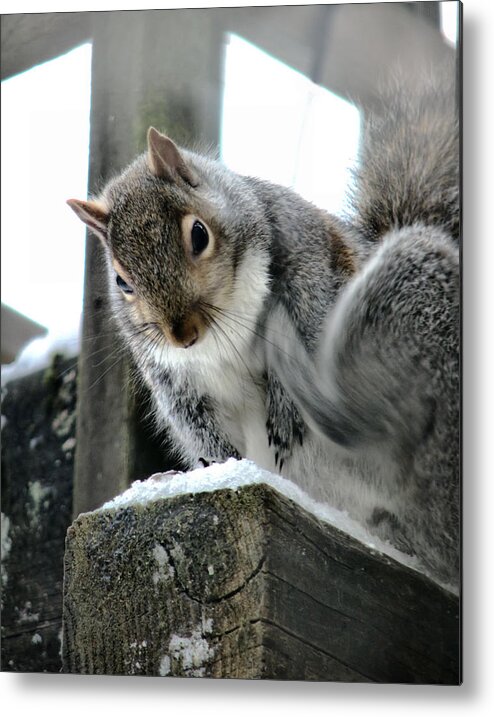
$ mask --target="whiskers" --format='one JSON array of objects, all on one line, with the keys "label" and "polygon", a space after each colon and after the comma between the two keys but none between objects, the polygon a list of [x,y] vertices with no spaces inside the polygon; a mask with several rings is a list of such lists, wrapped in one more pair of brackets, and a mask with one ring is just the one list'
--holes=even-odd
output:
[{"label": "whiskers", "polygon": [[[255,389],[259,389],[263,383],[263,376],[254,376],[242,351],[253,351],[255,357],[259,362],[259,358],[255,353],[253,342],[249,340],[249,334],[254,338],[256,334],[253,321],[251,326],[245,323],[245,318],[242,322],[234,315],[212,304],[200,301],[199,309],[203,319],[208,326],[216,346],[219,359],[223,358],[229,363],[239,366],[239,378],[246,373]],[[238,346],[234,340],[238,338]]]},{"label": "whiskers", "polygon": [[[95,369],[101,369],[96,377],[87,387],[82,381],[80,385],[82,393],[89,393],[101,384],[105,376],[113,370],[124,359],[130,357],[128,338],[132,341],[134,351],[141,360],[137,359],[137,363],[148,362],[152,353],[158,350],[162,353],[167,350],[166,342],[158,325],[152,322],[147,322],[137,325],[129,325],[127,337],[116,327],[110,330],[93,335],[87,335],[82,338],[81,345],[85,345],[84,356],[86,367],[86,375],[93,376]],[[142,380],[137,367],[131,367],[130,376],[131,380],[136,383]],[[56,376],[61,379],[79,365],[76,359],[70,366]],[[92,351],[91,345],[96,346]]]},{"label": "whiskers", "polygon": [[[260,324],[257,317],[248,312],[223,308],[201,299],[197,307],[203,321],[208,327],[206,337],[195,346],[187,349],[176,349],[170,345],[158,323],[151,321],[135,324],[127,322],[123,332],[116,326],[99,334],[83,336],[81,343],[85,346],[84,357],[92,383],[88,385],[80,384],[83,392],[88,393],[100,385],[106,375],[113,370],[125,358],[132,354],[133,360],[129,374],[133,384],[142,383],[141,371],[148,365],[163,366],[176,360],[179,354],[186,370],[189,360],[200,370],[221,372],[223,368],[229,367],[238,374],[238,379],[243,382],[245,388],[262,394],[266,378],[266,355],[274,350],[291,362],[296,361],[287,350],[287,337],[282,327],[269,322],[269,332]],[[66,373],[74,368],[75,364],[64,371]],[[86,350],[94,345],[94,350]]]},{"label": "whiskers", "polygon": [[293,361],[295,359],[286,349],[286,342],[287,336],[285,331],[277,329],[270,322],[269,327],[269,339],[263,329],[259,327],[258,320],[249,314],[230,311],[206,302],[200,301],[201,311],[210,325],[221,329],[231,345],[238,350],[233,341],[235,336],[242,340],[255,355],[258,360],[263,360],[266,347],[272,347]]}]

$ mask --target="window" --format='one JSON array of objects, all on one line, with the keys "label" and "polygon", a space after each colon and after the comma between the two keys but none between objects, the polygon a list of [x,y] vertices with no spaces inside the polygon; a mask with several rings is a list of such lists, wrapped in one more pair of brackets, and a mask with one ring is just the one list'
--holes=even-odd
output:
[{"label": "window", "polygon": [[458,25],[459,3],[456,1],[447,0],[439,4],[441,31],[446,39],[453,45],[457,44]]},{"label": "window", "polygon": [[292,188],[308,200],[333,213],[341,213],[345,206],[345,193],[358,150],[360,127],[360,114],[356,107],[335,94],[313,83],[306,77],[236,35],[229,35],[226,50],[221,142],[222,160],[232,169],[242,174],[257,176]]},{"label": "window", "polygon": [[2,302],[49,329],[50,335],[77,335],[82,307],[85,230],[77,221],[64,201],[72,196],[86,196],[88,159],[91,57],[91,44],[86,44],[62,56],[2,82]]}]

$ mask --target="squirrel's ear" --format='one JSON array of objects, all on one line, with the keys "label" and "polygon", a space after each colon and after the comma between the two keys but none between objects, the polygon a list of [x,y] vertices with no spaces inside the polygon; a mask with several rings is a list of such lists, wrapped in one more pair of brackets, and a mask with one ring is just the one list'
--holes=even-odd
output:
[{"label": "squirrel's ear", "polygon": [[150,127],[147,134],[148,146],[148,153],[147,160],[150,171],[157,177],[173,181],[176,179],[177,174],[194,188],[198,185],[198,180],[195,174],[185,161],[176,145],[169,138],[157,131],[154,127]]},{"label": "squirrel's ear", "polygon": [[108,238],[108,214],[102,203],[95,201],[86,201],[74,199],[68,199],[67,203],[80,219],[97,235],[99,239],[106,243]]}]

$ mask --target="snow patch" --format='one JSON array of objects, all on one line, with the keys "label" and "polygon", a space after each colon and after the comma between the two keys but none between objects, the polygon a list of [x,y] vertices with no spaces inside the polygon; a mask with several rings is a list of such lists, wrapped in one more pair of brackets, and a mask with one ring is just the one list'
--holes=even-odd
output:
[{"label": "snow patch", "polygon": [[179,662],[180,669],[195,677],[202,677],[205,673],[205,663],[209,662],[214,656],[215,650],[209,644],[204,635],[211,633],[212,629],[212,619],[203,620],[189,636],[174,634],[171,637],[169,642],[168,653],[161,658],[159,672],[162,677],[170,674],[172,660]]},{"label": "snow patch", "polygon": [[64,409],[52,420],[52,429],[59,438],[65,437],[74,430],[76,415],[75,411],[69,411],[68,409]]},{"label": "snow patch", "polygon": [[76,442],[76,438],[74,437],[70,437],[63,443],[61,447],[62,451],[71,451],[75,448]]},{"label": "snow patch", "polygon": [[43,437],[41,436],[37,436],[30,439],[29,446],[29,450],[33,450],[43,441]]},{"label": "snow patch", "polygon": [[42,637],[39,633],[35,633],[32,637],[31,642],[34,645],[43,643],[42,642]]},{"label": "snow patch", "polygon": [[132,641],[134,642],[130,643],[130,648],[135,649],[139,648],[143,648],[147,647],[147,640],[144,640],[139,643],[136,641]]},{"label": "snow patch", "polygon": [[18,616],[17,620],[18,624],[24,624],[31,623],[39,621],[39,613],[32,612],[32,603],[28,600],[21,609],[15,608],[18,612]]},{"label": "snow patch", "polygon": [[57,637],[59,641],[59,649],[58,653],[60,658],[62,659],[63,657],[63,627],[61,627],[58,633]]},{"label": "snow patch", "polygon": [[161,659],[159,669],[159,675],[162,676],[166,676],[170,674],[171,668],[171,660],[169,655],[164,655]]},{"label": "snow patch", "polygon": [[156,585],[161,581],[167,580],[174,576],[175,572],[174,568],[169,561],[169,555],[165,548],[161,544],[156,543],[153,549],[153,557],[158,565],[158,569],[153,574],[152,578],[155,585]]},{"label": "snow patch", "polygon": [[147,640],[139,641],[135,640],[129,644],[129,654],[125,661],[126,663],[126,672],[133,675],[144,669],[147,661]]},{"label": "snow patch", "polygon": [[346,513],[326,504],[317,502],[294,483],[278,475],[273,474],[259,467],[251,461],[232,458],[223,463],[214,463],[205,468],[199,468],[186,473],[167,472],[155,474],[146,480],[134,482],[128,490],[101,506],[97,511],[114,510],[134,505],[139,505],[180,495],[214,491],[222,489],[237,490],[244,486],[256,484],[267,484],[319,519],[350,535],[371,550],[386,555],[411,568],[423,572],[417,559],[403,553],[390,544],[373,535],[362,525],[353,519]]},{"label": "snow patch", "polygon": [[50,366],[54,358],[58,354],[68,358],[72,358],[78,355],[80,346],[79,329],[62,334],[50,333],[43,337],[34,339],[26,346],[13,363],[3,365],[1,369],[2,386],[11,381],[45,369]]},{"label": "snow patch", "polygon": [[42,485],[40,481],[35,481],[33,482],[29,482],[29,494],[31,503],[28,507],[28,512],[32,521],[38,517],[42,503],[51,492],[51,488]]},{"label": "snow patch", "polygon": [[7,560],[12,546],[12,541],[9,535],[10,527],[10,519],[5,514],[1,513],[1,583],[4,588],[8,580],[8,575],[4,564]]}]

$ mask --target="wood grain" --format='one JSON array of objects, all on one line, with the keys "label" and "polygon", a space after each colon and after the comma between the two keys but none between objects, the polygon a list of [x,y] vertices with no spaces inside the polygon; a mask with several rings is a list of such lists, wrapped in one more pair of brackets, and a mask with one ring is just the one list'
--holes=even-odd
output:
[{"label": "wood grain", "polygon": [[123,509],[80,515],[68,532],[65,560],[63,665],[66,672],[276,679],[439,684],[459,684],[459,600],[417,572],[372,551],[330,525],[324,524],[266,485],[253,485],[238,489],[194,494]]}]

